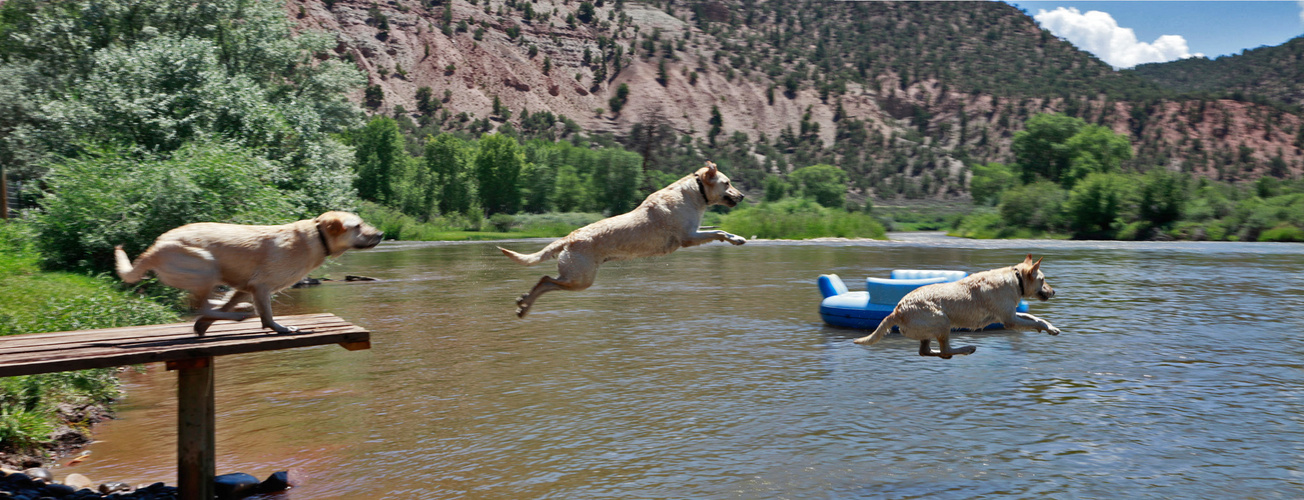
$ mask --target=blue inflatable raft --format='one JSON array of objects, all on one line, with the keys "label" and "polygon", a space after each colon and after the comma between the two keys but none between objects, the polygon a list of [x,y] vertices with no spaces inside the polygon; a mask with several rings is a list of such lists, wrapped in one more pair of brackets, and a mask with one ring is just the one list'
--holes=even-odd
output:
[{"label": "blue inflatable raft", "polygon": [[[823,298],[819,310],[821,316],[826,323],[834,326],[863,329],[875,329],[894,309],[897,303],[907,294],[915,289],[930,284],[957,281],[969,275],[962,271],[928,270],[893,270],[890,279],[866,278],[866,291],[850,291],[837,274],[820,275],[817,282]],[[1016,311],[1027,312],[1029,307],[1026,301],[1020,301]],[[999,323],[982,328],[986,330],[1004,328]]]}]

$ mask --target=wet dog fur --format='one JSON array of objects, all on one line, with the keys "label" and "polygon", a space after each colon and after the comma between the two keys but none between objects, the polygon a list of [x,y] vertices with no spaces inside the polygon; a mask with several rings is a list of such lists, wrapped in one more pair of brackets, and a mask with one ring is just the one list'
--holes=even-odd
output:
[{"label": "wet dog fur", "polygon": [[[1007,330],[1044,331],[1057,336],[1061,331],[1048,322],[1027,313],[1017,313],[1016,308],[1021,298],[1035,298],[1045,301],[1055,296],[1055,292],[1046,282],[1040,268],[1041,258],[1034,262],[1030,253],[1023,262],[1014,266],[976,273],[955,282],[928,285],[912,291],[903,297],[894,310],[870,335],[854,340],[856,344],[871,345],[879,341],[896,325],[904,337],[920,341],[919,355],[949,359],[954,355],[967,355],[977,351],[975,346],[952,348],[949,343],[949,334],[953,328],[968,328],[976,330],[993,323],[1002,323]],[[933,351],[929,345],[935,339],[938,343],[941,351]]]}]

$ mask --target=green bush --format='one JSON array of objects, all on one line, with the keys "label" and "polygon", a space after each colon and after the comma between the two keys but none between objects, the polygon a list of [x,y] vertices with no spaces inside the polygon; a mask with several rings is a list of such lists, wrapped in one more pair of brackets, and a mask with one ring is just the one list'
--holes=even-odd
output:
[{"label": "green bush", "polygon": [[500,213],[492,215],[489,219],[489,223],[496,231],[503,232],[508,232],[515,224],[515,218],[509,214]]},{"label": "green bush", "polygon": [[1001,205],[997,208],[1007,226],[1024,227],[1040,231],[1060,231],[1064,225],[1063,205],[1067,197],[1067,192],[1060,188],[1058,184],[1047,181],[1041,181],[1009,189],[1001,194]]},{"label": "green bush", "polygon": [[1128,178],[1119,174],[1105,173],[1093,173],[1088,175],[1075,185],[1070,193],[1066,208],[1070,225],[1078,236],[1101,237],[1107,238],[1112,236],[1112,232],[1126,205],[1130,203],[1132,188]]},{"label": "green bush", "polygon": [[280,171],[276,164],[233,145],[221,143],[187,145],[169,158],[104,151],[54,165],[47,179],[50,192],[40,201],[41,209],[34,218],[37,245],[47,265],[56,268],[95,272],[109,272],[113,265],[112,247],[121,243],[130,255],[139,254],[164,232],[184,224],[203,221],[249,224],[281,224],[307,216],[298,198],[274,187]]},{"label": "green bush", "polygon": [[1263,232],[1258,236],[1258,241],[1285,242],[1304,242],[1304,229],[1288,223],[1286,223]]},{"label": "green bush", "polygon": [[821,164],[800,168],[789,174],[789,179],[800,192],[801,196],[812,199],[824,207],[843,208],[847,187],[848,177],[845,171],[833,165]]},{"label": "green bush", "polygon": [[[7,335],[128,326],[171,322],[177,320],[177,313],[168,307],[123,293],[109,279],[59,272],[42,272],[37,264],[42,258],[35,249],[33,229],[18,222],[0,223],[0,308],[0,335]],[[57,416],[54,409],[60,402],[105,404],[118,396],[118,383],[111,368],[16,377],[0,378],[0,449],[11,451],[28,451],[46,442],[50,432],[56,425]]]},{"label": "green bush", "polygon": [[957,228],[948,234],[952,236],[980,239],[992,239],[1001,237],[1001,232],[1003,224],[1000,214],[994,211],[985,211],[974,213],[962,219]]},{"label": "green bush", "polygon": [[720,225],[723,230],[745,237],[755,237],[769,239],[805,239],[823,237],[866,238],[883,239],[886,235],[884,227],[871,216],[861,213],[849,213],[841,209],[826,208],[808,199],[786,199],[780,202],[738,207],[722,217]]}]

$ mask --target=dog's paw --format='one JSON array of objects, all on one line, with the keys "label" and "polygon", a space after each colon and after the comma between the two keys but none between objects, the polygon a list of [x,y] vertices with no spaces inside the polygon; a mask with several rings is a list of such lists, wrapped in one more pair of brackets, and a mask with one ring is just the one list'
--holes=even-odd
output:
[{"label": "dog's paw", "polygon": [[972,354],[976,352],[976,346],[965,346],[954,351],[954,354],[963,355],[968,355]]},{"label": "dog's paw", "polygon": [[735,235],[730,234],[726,236],[726,241],[736,246],[745,244],[747,240],[745,238]]},{"label": "dog's paw", "polygon": [[1058,335],[1061,333],[1060,329],[1050,325],[1047,325],[1047,328],[1045,329],[1046,333],[1053,336]]},{"label": "dog's paw", "polygon": [[265,328],[271,329],[277,333],[282,333],[282,334],[298,332],[300,328],[294,327],[289,327],[274,323],[270,325],[264,325]]},{"label": "dog's paw", "polygon": [[524,318],[528,313],[529,312],[529,308],[525,307],[518,307],[515,311],[516,315],[520,318]]}]

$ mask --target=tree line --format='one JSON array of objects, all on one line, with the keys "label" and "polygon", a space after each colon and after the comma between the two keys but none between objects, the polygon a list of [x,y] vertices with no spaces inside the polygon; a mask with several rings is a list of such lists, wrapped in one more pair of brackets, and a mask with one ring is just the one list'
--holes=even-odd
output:
[{"label": "tree line", "polygon": [[1057,114],[1040,114],[1031,118],[1023,131],[1016,133],[1012,146],[1016,162],[1012,165],[993,163],[973,166],[971,190],[975,204],[995,208],[978,211],[957,223],[957,234],[979,237],[1032,237],[1058,234],[1090,239],[1172,239],[1256,241],[1304,241],[1304,181],[1263,177],[1250,184],[1235,184],[1194,177],[1188,173],[1157,167],[1144,171],[1122,172],[1120,166],[1132,157],[1130,140],[1104,127],[1088,124],[1080,119]]}]

